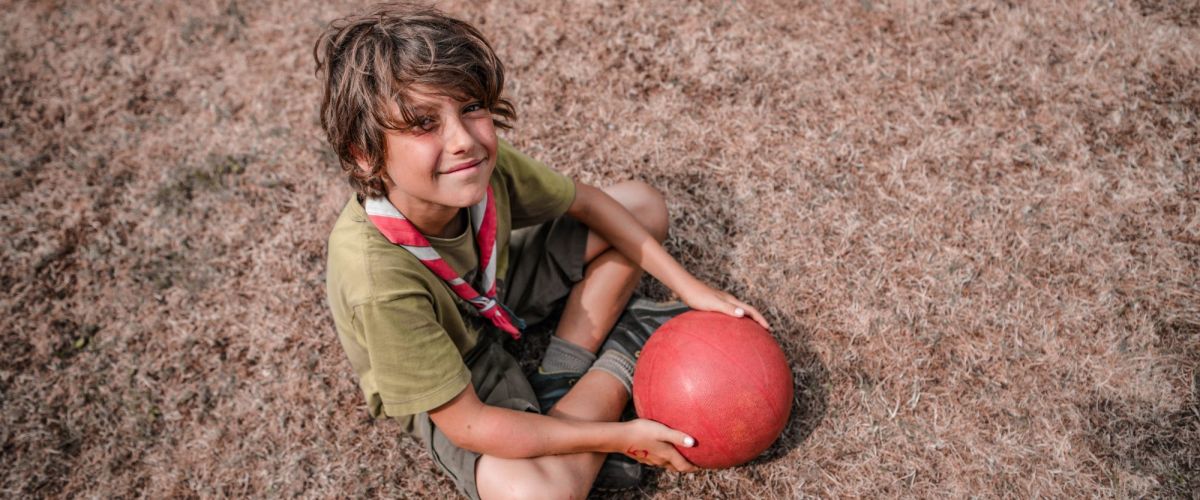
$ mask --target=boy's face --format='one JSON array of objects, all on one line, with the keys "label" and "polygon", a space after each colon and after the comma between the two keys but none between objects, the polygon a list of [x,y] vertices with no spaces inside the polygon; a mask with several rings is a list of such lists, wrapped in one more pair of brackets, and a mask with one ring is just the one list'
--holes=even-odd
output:
[{"label": "boy's face", "polygon": [[408,96],[417,116],[410,131],[388,131],[386,164],[388,199],[408,217],[472,206],[484,197],[496,161],[497,139],[490,111],[474,100],[464,101],[415,88],[410,90]]}]

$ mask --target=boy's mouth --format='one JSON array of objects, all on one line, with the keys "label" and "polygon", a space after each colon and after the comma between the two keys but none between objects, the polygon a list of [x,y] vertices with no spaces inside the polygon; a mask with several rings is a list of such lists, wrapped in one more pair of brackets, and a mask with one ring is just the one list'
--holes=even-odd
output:
[{"label": "boy's mouth", "polygon": [[443,172],[443,175],[466,172],[470,171],[482,165],[487,158],[485,157],[479,159],[458,164]]}]

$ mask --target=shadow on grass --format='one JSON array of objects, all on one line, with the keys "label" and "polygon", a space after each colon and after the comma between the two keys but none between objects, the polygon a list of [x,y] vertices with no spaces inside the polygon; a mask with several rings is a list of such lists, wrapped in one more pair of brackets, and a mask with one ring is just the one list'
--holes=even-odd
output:
[{"label": "shadow on grass", "polygon": [[776,327],[778,331],[793,332],[790,337],[780,340],[793,374],[795,395],[789,420],[780,438],[765,452],[747,465],[753,466],[772,462],[787,455],[802,445],[822,422],[826,416],[829,384],[829,372],[816,353],[805,340],[808,336],[803,328],[785,321],[771,319],[774,323],[785,328]]},{"label": "shadow on grass", "polygon": [[1141,401],[1097,392],[1079,404],[1080,411],[1086,417],[1087,442],[1096,456],[1104,461],[1101,468],[1104,475],[1111,478],[1118,477],[1116,470],[1121,469],[1140,475],[1155,477],[1157,484],[1149,491],[1143,493],[1152,498],[1200,498],[1200,317],[1183,316],[1155,322],[1155,332],[1159,340],[1160,356],[1183,374],[1190,374],[1190,387],[1178,387],[1185,394],[1183,406],[1175,410],[1164,410],[1152,401]]}]

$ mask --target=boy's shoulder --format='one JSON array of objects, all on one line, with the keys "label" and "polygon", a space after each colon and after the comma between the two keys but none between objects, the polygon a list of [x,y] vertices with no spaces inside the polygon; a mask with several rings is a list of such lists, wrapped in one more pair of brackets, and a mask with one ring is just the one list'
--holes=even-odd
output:
[{"label": "boy's shoulder", "polygon": [[493,177],[493,186],[500,185],[506,193],[498,194],[498,198],[506,197],[501,201],[509,207],[513,229],[541,223],[563,214],[573,201],[575,194],[574,182],[569,178],[517,149],[503,139],[499,138],[496,167]]},{"label": "boy's shoulder", "polygon": [[524,168],[531,164],[540,164],[538,162],[517,149],[508,141],[501,137],[497,137],[497,170],[506,172],[514,168]]},{"label": "boy's shoulder", "polygon": [[328,239],[326,279],[328,291],[341,294],[341,302],[350,307],[374,300],[389,300],[395,297],[381,297],[385,292],[389,295],[412,293],[423,293],[433,284],[422,271],[424,267],[416,257],[402,248],[387,241],[369,221],[365,211],[355,195],[351,195],[335,223]]}]

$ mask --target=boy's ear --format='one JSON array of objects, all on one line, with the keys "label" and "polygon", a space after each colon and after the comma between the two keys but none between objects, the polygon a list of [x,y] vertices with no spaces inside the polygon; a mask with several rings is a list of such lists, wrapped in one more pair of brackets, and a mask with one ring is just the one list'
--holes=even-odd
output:
[{"label": "boy's ear", "polygon": [[[357,146],[351,145],[350,150],[352,156],[361,173],[365,176],[371,175],[372,168],[366,156],[362,154],[360,149]],[[392,182],[385,169],[380,169],[379,176],[386,186],[391,186]]]},{"label": "boy's ear", "polygon": [[351,145],[349,148],[357,166],[365,173],[370,172],[371,168],[365,156],[357,146]]}]

